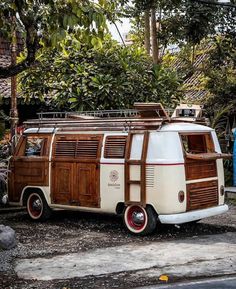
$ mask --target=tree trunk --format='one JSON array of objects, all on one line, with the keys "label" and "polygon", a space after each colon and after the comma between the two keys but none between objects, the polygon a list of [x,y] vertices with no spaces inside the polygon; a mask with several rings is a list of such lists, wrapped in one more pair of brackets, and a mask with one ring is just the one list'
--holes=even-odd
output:
[{"label": "tree trunk", "polygon": [[156,11],[153,7],[151,10],[151,24],[152,42],[152,51],[153,63],[156,64],[158,63],[159,59],[159,50],[157,40],[157,36],[156,15]]},{"label": "tree trunk", "polygon": [[[17,100],[17,82],[16,75],[15,75],[11,77],[11,108],[10,112],[11,126],[11,131],[12,147],[13,153],[16,143],[16,142],[15,138],[18,120]],[[16,64],[17,50],[17,45],[16,26],[16,19],[13,15],[12,20],[12,35],[11,54],[11,65],[14,67]]]},{"label": "tree trunk", "polygon": [[150,42],[150,18],[149,13],[150,15],[150,10],[148,9],[146,9],[144,13],[144,30],[145,36],[144,34],[145,40],[144,38],[145,44],[145,48],[148,54],[150,55],[150,45],[151,47]]}]

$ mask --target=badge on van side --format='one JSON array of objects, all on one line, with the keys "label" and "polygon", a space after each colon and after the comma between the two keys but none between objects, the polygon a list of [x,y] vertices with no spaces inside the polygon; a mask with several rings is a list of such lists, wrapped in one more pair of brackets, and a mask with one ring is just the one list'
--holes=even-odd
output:
[{"label": "badge on van side", "polygon": [[119,174],[117,170],[112,170],[109,175],[110,181],[114,183],[115,182],[119,179]]}]

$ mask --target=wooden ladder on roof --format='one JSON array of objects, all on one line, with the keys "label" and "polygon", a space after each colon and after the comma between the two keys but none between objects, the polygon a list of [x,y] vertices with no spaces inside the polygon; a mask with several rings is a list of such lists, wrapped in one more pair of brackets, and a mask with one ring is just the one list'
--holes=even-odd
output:
[{"label": "wooden ladder on roof", "polygon": [[[146,206],[146,161],[148,145],[149,137],[149,131],[143,132],[129,132],[126,149],[125,158],[125,204],[128,205],[136,204],[141,205],[144,207]],[[135,154],[134,140],[135,136],[139,136],[143,138],[141,146],[141,150],[137,149]]]}]

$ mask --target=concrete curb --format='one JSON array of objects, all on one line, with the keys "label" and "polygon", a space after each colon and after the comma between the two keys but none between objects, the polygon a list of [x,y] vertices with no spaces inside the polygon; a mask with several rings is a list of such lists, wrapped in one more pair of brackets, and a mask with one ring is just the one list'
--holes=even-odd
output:
[{"label": "concrete curb", "polygon": [[226,198],[231,199],[236,199],[236,187],[225,187]]},{"label": "concrete curb", "polygon": [[87,251],[55,255],[50,257],[20,258],[16,260],[15,267],[15,271],[19,277],[28,280],[33,280],[46,281],[60,279],[85,278],[84,277],[126,273],[133,279],[137,280],[142,279],[151,279],[156,282],[162,274],[175,278],[198,278],[208,276],[218,275],[235,274],[236,253],[236,233],[229,232],[219,235],[207,235],[195,238],[189,238],[164,242],[156,242],[152,243],[146,242],[139,244],[132,243],[119,246],[93,249]]}]

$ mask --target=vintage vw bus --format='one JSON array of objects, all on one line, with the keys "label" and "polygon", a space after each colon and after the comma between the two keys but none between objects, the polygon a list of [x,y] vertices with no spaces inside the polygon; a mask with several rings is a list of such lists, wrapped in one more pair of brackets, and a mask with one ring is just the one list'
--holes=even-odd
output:
[{"label": "vintage vw bus", "polygon": [[207,126],[195,123],[203,119],[199,117],[200,107],[179,107],[170,119],[167,113],[159,103],[135,104],[135,110],[112,112],[102,112],[77,114],[68,113],[40,114],[39,120],[32,120],[25,123],[27,127],[20,139],[14,155],[10,161],[10,169],[8,187],[9,203],[26,206],[29,216],[34,220],[46,220],[50,215],[52,210],[56,208],[108,213],[122,214],[127,229],[136,234],[148,234],[155,230],[159,222],[166,224],[180,224],[194,221],[226,212],[229,208],[224,202],[224,178],[222,158],[227,156],[222,154],[215,131]]}]

